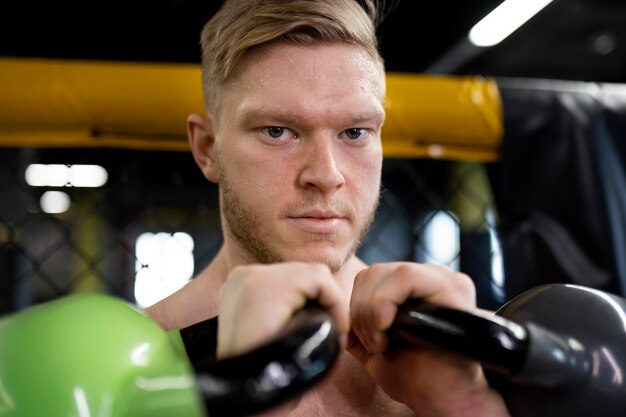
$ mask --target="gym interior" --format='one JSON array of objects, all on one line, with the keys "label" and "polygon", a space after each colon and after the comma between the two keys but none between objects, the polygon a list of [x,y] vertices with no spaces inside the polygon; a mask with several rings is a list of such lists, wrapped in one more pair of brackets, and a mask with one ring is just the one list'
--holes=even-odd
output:
[{"label": "gym interior", "polygon": [[[380,205],[373,225],[356,253],[367,263],[403,260],[439,263],[471,276],[476,286],[478,307],[496,311],[533,288],[554,284],[580,286],[600,293],[622,317],[626,292],[626,2],[615,0],[539,0],[521,24],[504,19],[506,0],[417,2],[393,1],[380,26],[381,51],[387,65],[386,119],[382,134],[384,156]],[[11,395],[8,336],[14,317],[78,294],[101,294],[139,308],[148,307],[184,286],[213,259],[222,242],[217,187],[204,178],[189,152],[184,121],[189,113],[203,113],[198,36],[204,22],[216,11],[220,2],[173,0],[123,2],[119,0],[76,5],[65,2],[3,4],[0,51],[0,416],[24,417],[18,400]],[[507,20],[508,28],[498,29],[486,25]],[[180,401],[198,401],[187,392]],[[623,343],[616,356],[626,356]]]}]

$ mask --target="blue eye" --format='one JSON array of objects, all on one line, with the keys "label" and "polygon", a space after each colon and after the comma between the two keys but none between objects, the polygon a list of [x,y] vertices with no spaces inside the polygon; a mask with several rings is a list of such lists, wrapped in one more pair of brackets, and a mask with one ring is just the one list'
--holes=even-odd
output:
[{"label": "blue eye", "polygon": [[280,138],[285,132],[285,128],[281,127],[268,127],[267,126],[266,131],[268,135],[269,136],[273,138]]},{"label": "blue eye", "polygon": [[356,140],[361,138],[365,136],[366,132],[366,129],[362,128],[352,128],[345,130],[345,134],[349,139]]},{"label": "blue eye", "polygon": [[290,143],[298,138],[297,134],[289,128],[285,127],[277,126],[264,126],[266,127],[261,127],[259,131],[261,135],[260,139],[264,141],[265,143],[273,145],[281,145]]}]

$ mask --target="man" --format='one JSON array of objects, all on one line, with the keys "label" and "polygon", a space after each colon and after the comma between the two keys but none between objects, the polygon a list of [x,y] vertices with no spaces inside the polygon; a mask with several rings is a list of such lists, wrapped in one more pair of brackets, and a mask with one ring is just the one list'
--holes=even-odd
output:
[{"label": "man", "polygon": [[203,69],[207,116],[191,115],[188,119],[188,133],[194,159],[207,179],[219,184],[224,244],[209,266],[184,288],[146,311],[165,328],[182,328],[219,314],[218,357],[236,355],[257,346],[276,334],[308,299],[316,299],[330,311],[344,337],[345,352],[327,380],[292,403],[271,413],[294,416],[506,416],[506,409],[500,397],[487,384],[479,365],[444,353],[426,350],[387,353],[385,331],[391,325],[398,305],[411,296],[466,310],[475,310],[474,291],[470,278],[439,266],[408,263],[379,264],[369,267],[355,256],[356,248],[373,220],[379,197],[382,156],[380,133],[384,118],[385,74],[375,35],[375,5],[366,0],[366,10],[355,0],[228,0],[202,31]]}]

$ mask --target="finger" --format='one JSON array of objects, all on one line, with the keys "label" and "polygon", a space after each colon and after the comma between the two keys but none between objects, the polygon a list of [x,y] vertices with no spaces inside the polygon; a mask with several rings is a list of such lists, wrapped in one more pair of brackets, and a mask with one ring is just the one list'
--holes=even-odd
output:
[{"label": "finger", "polygon": [[376,328],[381,331],[387,330],[392,324],[397,312],[397,307],[411,298],[418,298],[448,307],[471,310],[475,307],[475,296],[473,284],[468,276],[453,271],[441,265],[405,263],[397,267],[390,276],[379,285],[372,299],[372,308],[376,316]]},{"label": "finger", "polygon": [[249,265],[236,268],[232,271],[220,292],[219,316],[220,320],[218,352],[230,355],[243,352],[264,343],[279,334],[296,312],[302,309],[308,300],[315,300],[329,312],[339,335],[342,346],[346,345],[350,322],[348,314],[348,298],[326,265],[307,263],[284,263],[268,265]]},{"label": "finger", "polygon": [[300,281],[303,286],[302,291],[306,294],[306,298],[310,300],[317,300],[317,302],[327,309],[334,321],[340,334],[347,334],[350,328],[350,321],[348,315],[348,300],[341,287],[332,274],[328,266],[320,264],[308,264],[309,271],[307,279]]},{"label": "finger", "polygon": [[367,349],[363,345],[358,337],[354,332],[355,331],[350,331],[347,337],[347,341],[345,349],[362,364],[366,366],[367,359],[369,356]]},{"label": "finger", "polygon": [[386,342],[380,332],[375,332],[371,331],[376,319],[375,312],[371,305],[371,301],[377,291],[378,286],[395,270],[396,265],[389,263],[387,264],[375,264],[360,272],[355,279],[350,306],[350,313],[351,323],[356,334],[367,349],[372,352],[378,352],[384,349]]}]

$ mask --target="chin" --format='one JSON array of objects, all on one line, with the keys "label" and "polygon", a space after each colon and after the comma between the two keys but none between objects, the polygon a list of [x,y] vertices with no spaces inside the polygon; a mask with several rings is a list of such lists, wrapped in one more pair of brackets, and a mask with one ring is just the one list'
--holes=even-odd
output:
[{"label": "chin", "polygon": [[317,251],[309,250],[305,250],[300,254],[293,254],[288,257],[290,260],[302,262],[320,263],[328,266],[333,273],[339,271],[351,256],[347,254],[347,250],[331,249],[326,250],[321,250]]}]

